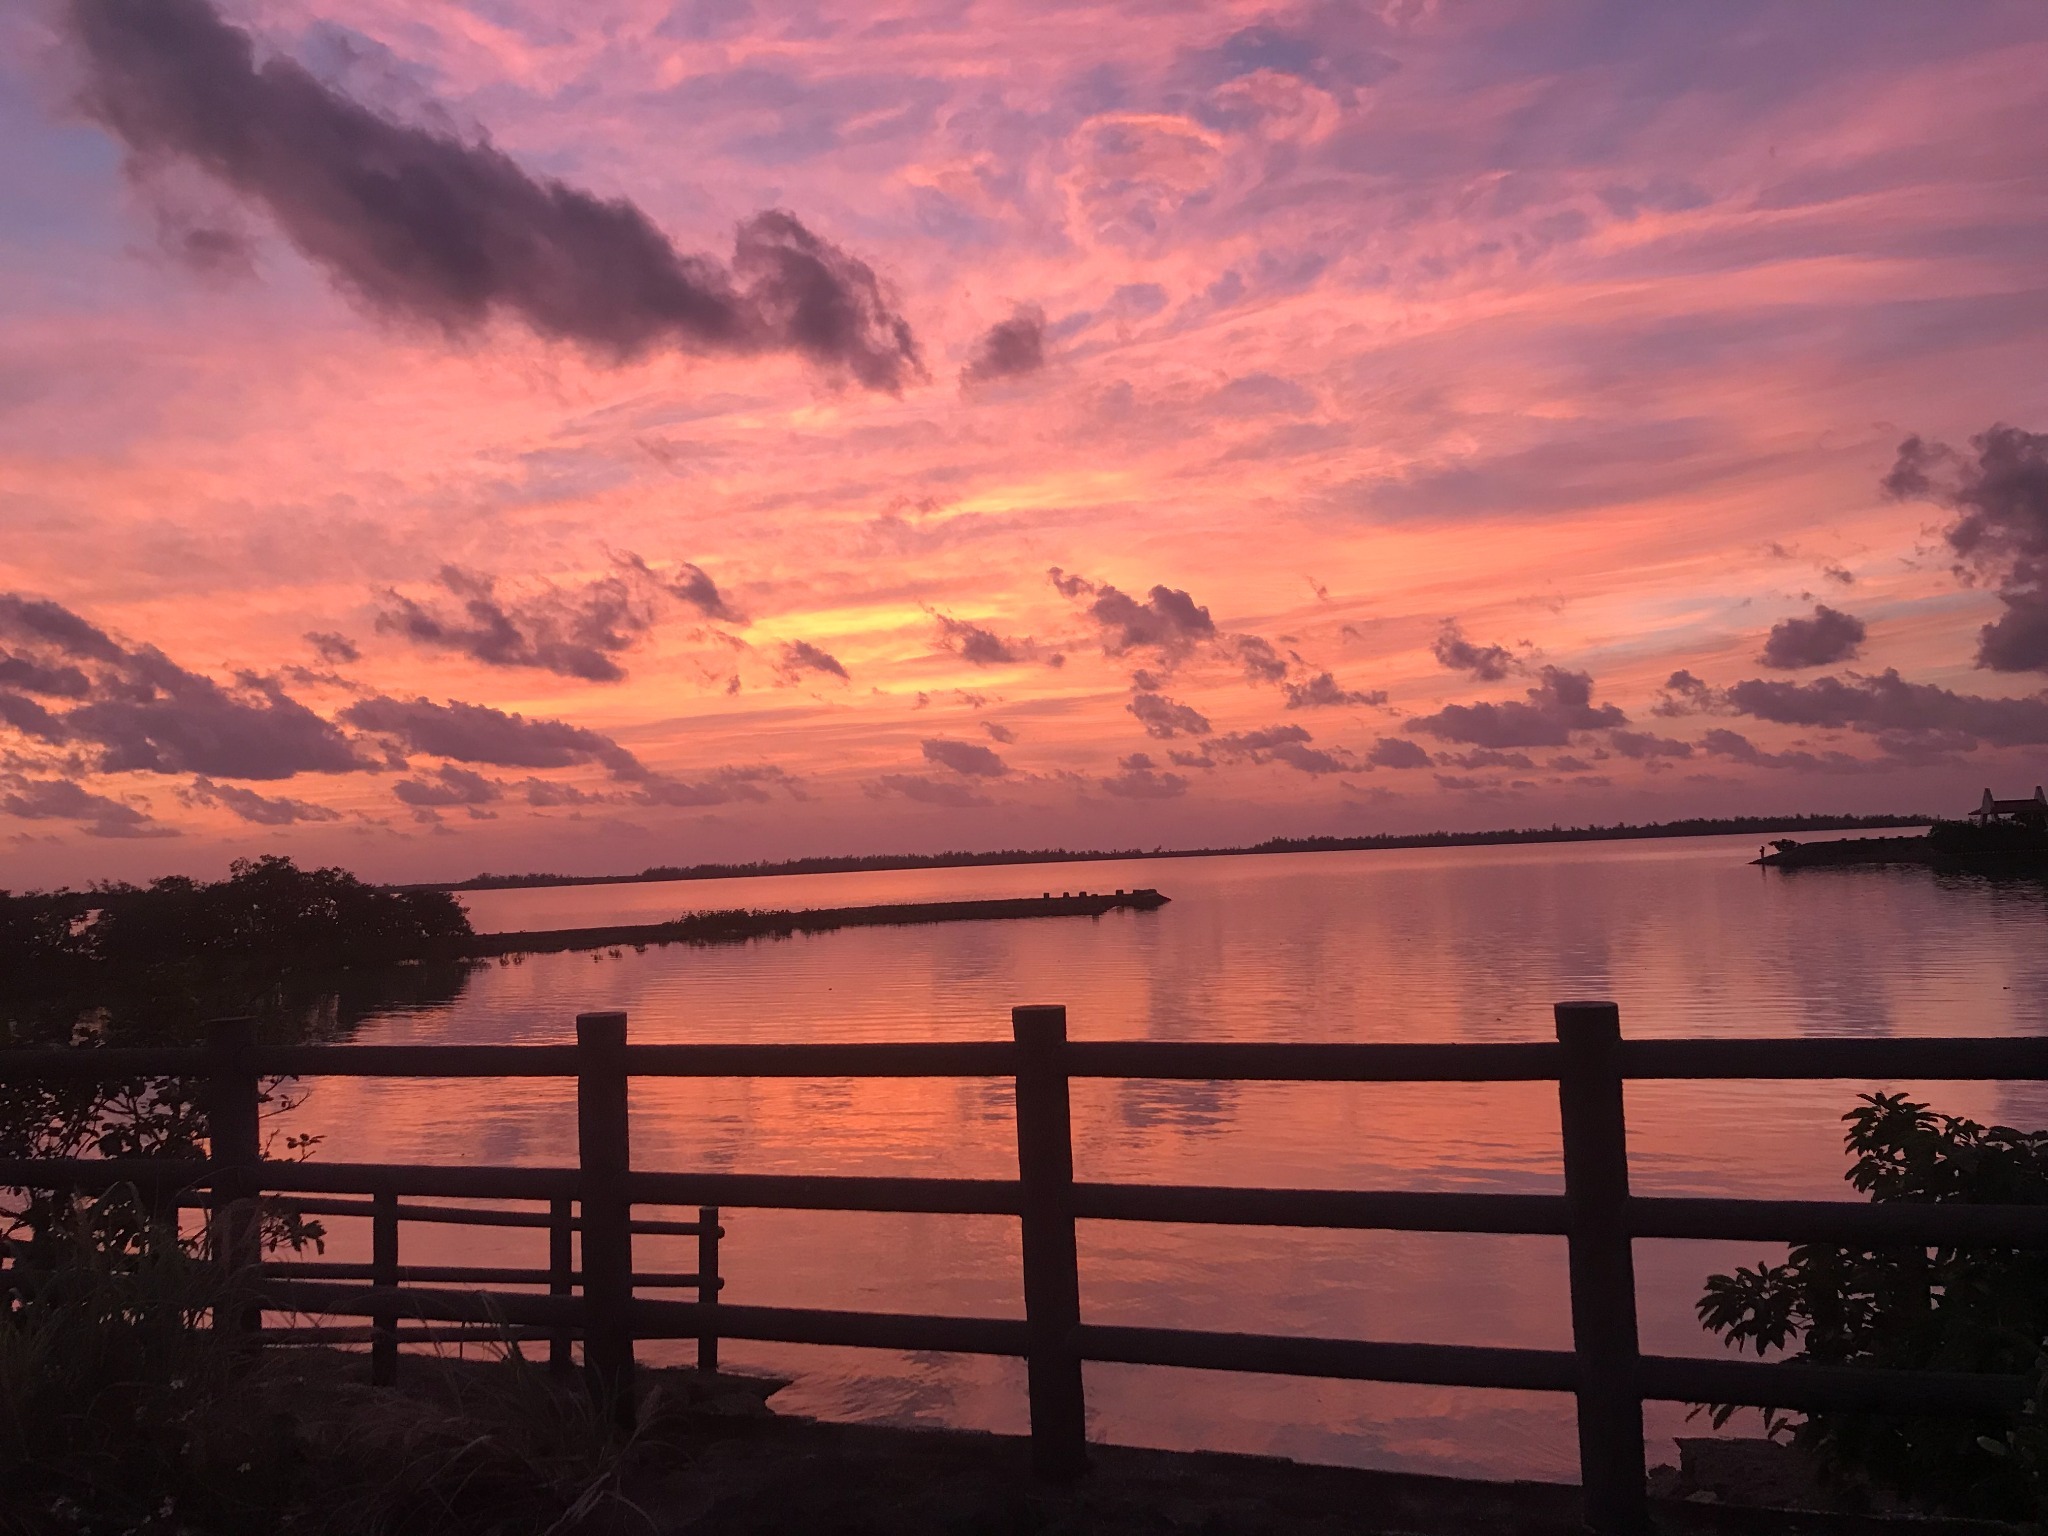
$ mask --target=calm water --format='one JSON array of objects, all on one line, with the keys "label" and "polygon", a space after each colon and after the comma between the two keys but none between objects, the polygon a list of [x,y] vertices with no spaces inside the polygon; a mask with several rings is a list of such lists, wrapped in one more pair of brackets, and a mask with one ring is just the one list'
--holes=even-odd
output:
[{"label": "calm water", "polygon": [[[1064,1002],[1077,1038],[1368,1040],[1546,1039],[1554,999],[1613,997],[1630,1035],[2027,1033],[2048,1019],[2048,888],[1871,869],[1770,874],[1748,866],[1754,838],[1158,861],[477,893],[466,898],[479,929],[514,930],[658,919],[705,907],[796,907],[1156,886],[1174,899],[1156,914],[849,931],[723,948],[548,956],[480,969],[455,1002],[385,1014],[358,1033],[363,1042],[557,1042],[571,1039],[577,1011],[623,1007],[639,1041],[1005,1039],[1013,1003]],[[1570,1346],[1562,1239],[1082,1224],[1083,1309],[1095,1321],[1497,1345]],[[1351,1085],[1075,1084],[1076,1172],[1085,1179],[1367,1188],[1560,1189],[1555,1089],[1546,1085]],[[1092,1435],[1112,1442],[1276,1453],[1320,1461],[1497,1477],[1574,1477],[1572,1409],[1563,1397],[1088,1366]],[[1014,1177],[1008,1087],[980,1081],[642,1082],[632,1098],[635,1164],[643,1168]],[[727,1300],[752,1303],[1021,1316],[1016,1227],[1007,1219],[728,1211]],[[1641,1084],[1628,1093],[1635,1187],[1643,1193],[1845,1194],[1838,1118],[1865,1084]],[[326,1136],[322,1157],[528,1164],[573,1161],[575,1114],[568,1084],[334,1081],[317,1084],[295,1123]],[[728,1362],[796,1376],[777,1406],[826,1416],[1023,1430],[1022,1365],[962,1357],[729,1344]],[[1762,1245],[1644,1242],[1637,1249],[1646,1348],[1712,1354],[1691,1313],[1705,1273],[1773,1254]],[[540,1235],[407,1227],[408,1260],[540,1263]],[[2048,1125],[2048,1092],[1953,1083],[1922,1088],[1941,1109]],[[1683,1408],[1650,1406],[1653,1457],[1687,1429]],[[692,1268],[688,1243],[641,1239],[643,1266]],[[365,1236],[338,1223],[331,1253],[354,1257]]]}]

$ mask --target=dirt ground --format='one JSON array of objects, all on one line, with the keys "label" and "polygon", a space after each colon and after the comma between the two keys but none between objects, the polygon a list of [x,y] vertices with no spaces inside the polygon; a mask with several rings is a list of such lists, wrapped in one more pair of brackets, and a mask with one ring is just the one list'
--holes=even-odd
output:
[{"label": "dirt ground", "polygon": [[[293,1404],[296,1436],[307,1446],[355,1446],[345,1460],[422,1458],[496,1441],[507,1454],[479,1463],[467,1448],[460,1463],[471,1489],[487,1478],[501,1491],[484,1521],[420,1519],[418,1502],[448,1480],[437,1473],[401,1501],[415,1518],[377,1521],[379,1529],[508,1529],[521,1524],[503,1496],[528,1503],[513,1485],[527,1484],[557,1510],[537,1526],[611,1536],[1151,1536],[1317,1536],[1353,1533],[1417,1536],[1575,1536],[1581,1531],[1578,1489],[1563,1484],[1483,1482],[1304,1465],[1273,1458],[1094,1447],[1090,1472],[1068,1486],[1049,1486],[1032,1475],[1027,1440],[985,1434],[822,1423],[773,1412],[774,1379],[644,1369],[645,1428],[624,1454],[614,1453],[573,1380],[534,1399],[535,1367],[508,1388],[504,1364],[406,1356],[397,1388],[370,1388],[362,1354],[280,1349],[265,1368],[266,1390]],[[2012,1529],[1980,1522],[1882,1519],[1852,1514],[1743,1507],[1739,1489],[1683,1484],[1674,1470],[1653,1481],[1655,1526],[1669,1536],[1771,1533],[1775,1536],[1974,1536]]]}]

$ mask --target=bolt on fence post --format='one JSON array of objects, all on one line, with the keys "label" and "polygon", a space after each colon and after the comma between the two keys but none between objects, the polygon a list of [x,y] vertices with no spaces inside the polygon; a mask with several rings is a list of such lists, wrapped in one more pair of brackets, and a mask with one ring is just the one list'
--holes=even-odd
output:
[{"label": "bolt on fence post", "polygon": [[[706,1205],[698,1210],[698,1302],[707,1307],[717,1305],[721,1288],[719,1261],[719,1244],[722,1233],[719,1207]],[[697,1368],[702,1372],[716,1373],[719,1368],[719,1339],[716,1321],[703,1324],[698,1339]]]},{"label": "bolt on fence post", "polygon": [[[555,1197],[550,1202],[549,1251],[549,1294],[556,1297],[567,1297],[573,1294],[573,1230],[572,1201],[567,1197]],[[549,1336],[549,1369],[556,1375],[566,1375],[572,1368],[570,1329],[558,1325]]]},{"label": "bolt on fence post", "polygon": [[576,1022],[579,1053],[578,1114],[582,1228],[582,1273],[585,1377],[595,1400],[621,1429],[631,1429],[635,1419],[633,1388],[634,1344],[631,1310],[633,1287],[627,1075],[625,1065],[627,1015],[621,1011],[579,1014]]},{"label": "bolt on fence post", "polygon": [[1627,1214],[1628,1168],[1618,1006],[1610,1001],[1556,1003],[1556,1033],[1562,1049],[1559,1090],[1567,1212],[1570,1295],[1577,1371],[1577,1415],[1585,1520],[1597,1536],[1637,1536],[1648,1529],[1644,1443],[1633,1254]]},{"label": "bolt on fence post", "polygon": [[1058,1482],[1073,1479],[1087,1469],[1085,1398],[1078,1339],[1080,1321],[1077,1248],[1072,1195],[1073,1172],[1069,1086],[1065,1056],[1067,1021],[1063,1005],[1013,1008],[1013,1031],[1017,1049],[1015,1100],[1022,1221],[1023,1286],[1028,1340],[1027,1373],[1034,1468],[1041,1477]]},{"label": "bolt on fence post", "polygon": [[[257,1203],[260,1192],[260,1089],[253,1063],[256,1021],[245,1016],[213,1020],[205,1027],[209,1065],[206,1104],[212,1183],[211,1239],[230,1292],[254,1285],[262,1248]],[[251,1299],[215,1310],[214,1327],[254,1334],[261,1328],[261,1302]]]},{"label": "bolt on fence post", "polygon": [[398,1359],[398,1316],[399,1252],[398,1197],[394,1188],[373,1192],[371,1281],[373,1288],[389,1291],[372,1317],[371,1384],[386,1387],[395,1383]]}]

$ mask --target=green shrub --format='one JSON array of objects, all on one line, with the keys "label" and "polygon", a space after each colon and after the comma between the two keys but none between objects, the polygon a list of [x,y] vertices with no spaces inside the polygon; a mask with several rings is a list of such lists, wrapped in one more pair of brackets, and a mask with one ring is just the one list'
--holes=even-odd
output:
[{"label": "green shrub", "polygon": [[[1710,1277],[1697,1309],[1703,1324],[1732,1347],[1820,1364],[2034,1376],[2048,1331],[2048,1253],[1984,1247],[1858,1249],[1802,1243],[1784,1261]],[[2042,1460],[2017,1453],[2007,1422],[1828,1412],[1793,1419],[1773,1410],[1764,1414],[1768,1432],[1787,1435],[1838,1480],[1872,1486],[1929,1504],[1999,1517],[2032,1514],[2043,1498]],[[1879,1203],[2048,1204],[2048,1132],[2025,1132],[1940,1114],[1901,1095],[1871,1094],[1846,1116],[1851,1185]],[[1710,1410],[1717,1428],[1737,1410],[1721,1405]]]}]

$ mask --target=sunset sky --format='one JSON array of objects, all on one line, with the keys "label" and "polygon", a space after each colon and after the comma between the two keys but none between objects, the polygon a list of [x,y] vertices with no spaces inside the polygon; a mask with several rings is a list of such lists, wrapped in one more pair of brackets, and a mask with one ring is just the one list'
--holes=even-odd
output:
[{"label": "sunset sky", "polygon": [[1829,810],[1959,810],[2048,780],[2048,19],[2040,0],[1376,4],[1263,7],[699,0],[26,0],[0,21],[0,887],[222,870],[229,858],[273,850],[395,879],[947,847],[1198,845],[1288,835]]}]

